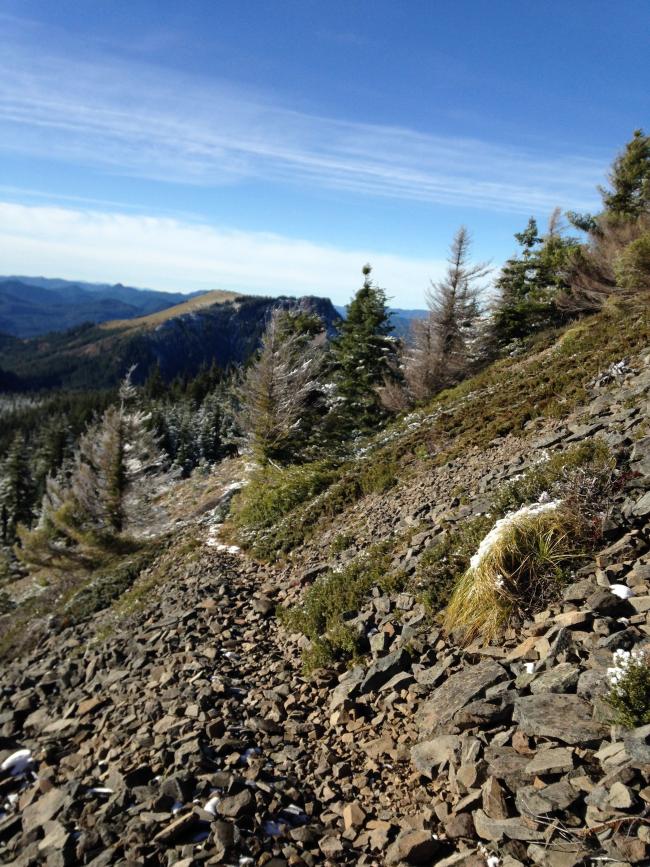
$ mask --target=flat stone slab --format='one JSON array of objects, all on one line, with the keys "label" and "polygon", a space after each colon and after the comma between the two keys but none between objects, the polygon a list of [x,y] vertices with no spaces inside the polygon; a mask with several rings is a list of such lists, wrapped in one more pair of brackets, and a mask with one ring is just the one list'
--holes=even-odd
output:
[{"label": "flat stone slab", "polygon": [[423,775],[432,777],[435,770],[443,764],[452,760],[461,743],[460,736],[453,735],[441,735],[434,739],[422,742],[411,748],[411,763]]},{"label": "flat stone slab", "polygon": [[528,842],[544,841],[544,834],[537,830],[537,823],[519,817],[497,820],[489,818],[485,812],[479,809],[473,815],[476,831],[482,839],[499,842],[505,839],[520,840]]},{"label": "flat stone slab", "polygon": [[591,704],[576,695],[549,693],[536,694],[516,699],[513,719],[518,722],[521,729],[528,735],[554,738],[568,744],[579,744],[599,740],[607,735],[608,727],[593,719],[593,709]]},{"label": "flat stone slab", "polygon": [[430,733],[451,720],[455,714],[488,687],[507,676],[506,670],[493,660],[486,660],[474,666],[460,671],[453,675],[431,694],[430,698],[422,704],[417,715],[417,721],[421,734]]}]

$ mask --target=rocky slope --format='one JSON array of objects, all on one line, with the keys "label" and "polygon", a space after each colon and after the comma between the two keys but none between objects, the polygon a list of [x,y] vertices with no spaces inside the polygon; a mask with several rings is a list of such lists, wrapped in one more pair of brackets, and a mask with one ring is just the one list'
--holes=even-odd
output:
[{"label": "rocky slope", "polygon": [[[570,867],[604,862],[622,864],[650,864],[650,726],[627,730],[609,723],[607,672],[615,651],[644,647],[650,634],[650,442],[647,411],[650,392],[650,354],[647,350],[594,376],[584,401],[563,419],[535,422],[521,435],[508,434],[348,508],[283,564],[266,566],[218,541],[221,501],[180,530],[192,556],[163,562],[167,580],[126,618],[105,612],[89,622],[66,627],[59,619],[33,652],[8,664],[0,676],[0,798],[5,801],[0,826],[0,860],[17,864],[291,864],[409,864]],[[350,620],[367,639],[368,656],[350,669],[343,666],[304,676],[300,658],[305,637],[287,634],[274,617],[277,606],[295,602],[320,573],[344,564],[391,533],[406,533],[404,547],[395,549],[391,568],[414,576],[440,532],[484,511],[490,496],[548,452],[553,454],[597,436],[617,455],[620,472],[600,548],[577,568],[561,598],[492,645],[477,641],[463,649],[443,634],[412,591],[389,595],[376,586]],[[351,529],[353,538],[348,549],[333,554],[329,543]]]}]

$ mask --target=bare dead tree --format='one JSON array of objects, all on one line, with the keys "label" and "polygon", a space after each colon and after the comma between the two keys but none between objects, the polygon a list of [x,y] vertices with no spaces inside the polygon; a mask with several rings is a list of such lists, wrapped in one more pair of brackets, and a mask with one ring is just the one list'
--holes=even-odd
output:
[{"label": "bare dead tree", "polygon": [[[576,313],[599,310],[610,296],[623,297],[634,293],[634,289],[621,285],[620,276],[617,272],[617,266],[625,252],[637,241],[650,233],[650,216],[643,215],[635,219],[617,219],[603,215],[594,221],[594,226],[589,235],[587,244],[580,248],[572,258],[566,278],[570,287],[569,291],[561,294],[558,300],[558,306],[566,312]],[[639,289],[646,289],[640,280]]]},{"label": "bare dead tree", "polygon": [[438,391],[455,383],[467,372],[471,362],[475,327],[479,312],[479,299],[484,287],[482,282],[490,272],[489,264],[484,262],[474,264],[470,262],[471,237],[466,227],[462,226],[457,230],[450,247],[447,272],[441,280],[433,283],[426,295],[429,314],[426,319],[413,323],[413,341],[406,354],[404,374],[408,389],[415,401],[421,401]]}]

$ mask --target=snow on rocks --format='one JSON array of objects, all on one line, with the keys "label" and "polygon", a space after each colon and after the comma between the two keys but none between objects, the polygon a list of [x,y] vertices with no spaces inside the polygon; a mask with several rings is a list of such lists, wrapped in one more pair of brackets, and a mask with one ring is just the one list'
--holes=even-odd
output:
[{"label": "snow on rocks", "polygon": [[217,816],[218,807],[220,800],[219,796],[214,795],[205,803],[204,807],[204,811],[214,816]]},{"label": "snow on rocks", "polygon": [[32,766],[33,762],[31,749],[20,749],[12,754],[4,760],[0,766],[0,771],[8,773],[12,776],[20,776]]},{"label": "snow on rocks", "polygon": [[241,554],[241,547],[234,545],[229,545],[219,544],[215,546],[217,551],[225,552],[231,554]]},{"label": "snow on rocks", "polygon": [[540,502],[530,505],[525,505],[516,511],[507,513],[503,518],[499,519],[488,533],[482,540],[477,551],[470,560],[470,568],[474,570],[478,568],[484,559],[509,529],[524,520],[545,513],[557,510],[563,502],[559,500],[554,501],[540,498]]},{"label": "snow on rocks", "polygon": [[624,600],[631,598],[634,594],[632,590],[625,585],[619,584],[612,584],[609,589],[611,593],[620,598]]}]

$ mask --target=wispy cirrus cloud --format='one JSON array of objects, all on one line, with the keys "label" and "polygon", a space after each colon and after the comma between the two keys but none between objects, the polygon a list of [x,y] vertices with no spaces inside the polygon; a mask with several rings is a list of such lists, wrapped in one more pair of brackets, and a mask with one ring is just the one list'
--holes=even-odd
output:
[{"label": "wispy cirrus cloud", "polygon": [[219,185],[254,178],[285,184],[403,200],[467,206],[516,213],[550,210],[557,205],[584,209],[594,204],[595,185],[602,179],[603,163],[592,158],[537,153],[478,140],[434,135],[403,127],[353,122],[295,110],[282,104],[276,97],[148,65],[106,57],[91,61],[29,52],[18,41],[4,46],[0,55],[0,148],[24,154],[52,157],[113,172],[174,182]]},{"label": "wispy cirrus cloud", "polygon": [[371,261],[377,279],[402,306],[423,307],[424,290],[430,279],[441,276],[445,263],[431,259],[416,259],[364,249],[348,250],[268,233],[245,232],[169,218],[85,209],[0,202],[0,259],[4,273],[27,273],[36,261],[40,273],[90,281],[121,282],[167,290],[205,290],[218,288],[271,294],[326,294],[339,303],[346,303],[360,283],[360,269],[365,262]]}]

